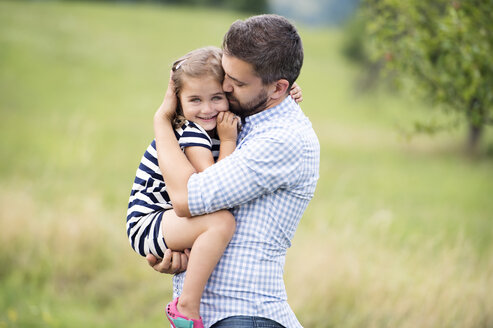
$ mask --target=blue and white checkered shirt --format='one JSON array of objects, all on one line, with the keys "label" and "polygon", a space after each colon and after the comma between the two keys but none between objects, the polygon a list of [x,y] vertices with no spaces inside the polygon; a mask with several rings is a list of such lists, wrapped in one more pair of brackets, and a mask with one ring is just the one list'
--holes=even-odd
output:
[{"label": "blue and white checkered shirt", "polygon": [[[231,155],[200,173],[192,175],[188,182],[188,193],[189,209],[193,216],[230,208],[236,219],[237,228],[234,236],[208,282],[202,297],[200,312],[207,327],[222,319],[236,315],[257,316],[271,319],[289,328],[301,326],[287,302],[287,297],[283,279],[285,256],[303,213],[313,195],[319,175],[320,146],[310,122],[290,96],[286,98],[281,104],[246,118],[238,139],[237,148]],[[174,276],[174,289],[175,297],[181,294],[185,274]]]}]

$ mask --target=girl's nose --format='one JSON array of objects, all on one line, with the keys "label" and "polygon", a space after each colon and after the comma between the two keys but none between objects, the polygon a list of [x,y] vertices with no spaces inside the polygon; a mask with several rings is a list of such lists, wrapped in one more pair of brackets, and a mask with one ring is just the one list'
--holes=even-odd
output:
[{"label": "girl's nose", "polygon": [[219,111],[215,108],[217,107],[212,101],[208,101],[205,110],[209,115],[209,113],[213,113]]}]

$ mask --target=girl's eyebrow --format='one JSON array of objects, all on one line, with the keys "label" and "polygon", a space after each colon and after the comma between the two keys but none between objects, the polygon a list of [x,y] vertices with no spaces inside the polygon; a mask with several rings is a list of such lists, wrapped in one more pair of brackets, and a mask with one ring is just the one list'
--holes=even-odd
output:
[{"label": "girl's eyebrow", "polygon": [[[220,95],[224,95],[224,92],[222,91],[218,91],[220,92],[217,92],[211,95],[213,96]],[[198,95],[188,95],[187,98],[199,98],[202,96]]]}]

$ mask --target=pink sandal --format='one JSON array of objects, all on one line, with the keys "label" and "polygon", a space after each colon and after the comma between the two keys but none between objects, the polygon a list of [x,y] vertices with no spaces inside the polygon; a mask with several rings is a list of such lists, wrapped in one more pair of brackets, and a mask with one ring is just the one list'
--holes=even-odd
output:
[{"label": "pink sandal", "polygon": [[172,302],[168,303],[166,307],[166,315],[171,324],[173,328],[204,328],[203,321],[202,323],[202,318],[198,319],[190,319],[186,317],[179,312],[177,308],[178,298],[175,298]]}]

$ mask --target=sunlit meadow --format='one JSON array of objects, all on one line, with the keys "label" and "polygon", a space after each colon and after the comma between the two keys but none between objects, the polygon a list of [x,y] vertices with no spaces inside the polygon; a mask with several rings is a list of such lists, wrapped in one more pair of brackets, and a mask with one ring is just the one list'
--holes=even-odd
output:
[{"label": "sunlit meadow", "polygon": [[[234,20],[246,17],[235,12],[147,5],[47,2],[0,2],[0,327],[167,327],[162,311],[171,296],[171,277],[155,273],[130,247],[125,233],[125,214],[130,187],[141,155],[153,137],[152,116],[162,98],[171,62],[189,50],[208,45],[220,46],[223,34]],[[493,134],[488,130],[479,156],[472,158],[463,155],[464,129],[460,128],[432,136],[407,136],[415,120],[443,120],[426,102],[381,86],[363,92],[354,86],[361,73],[341,56],[342,34],[339,30],[300,28],[305,48],[305,63],[299,81],[304,93],[303,109],[312,121],[321,143],[321,176],[316,194],[303,218],[287,257],[285,280],[291,306],[305,327],[493,327]]]}]

